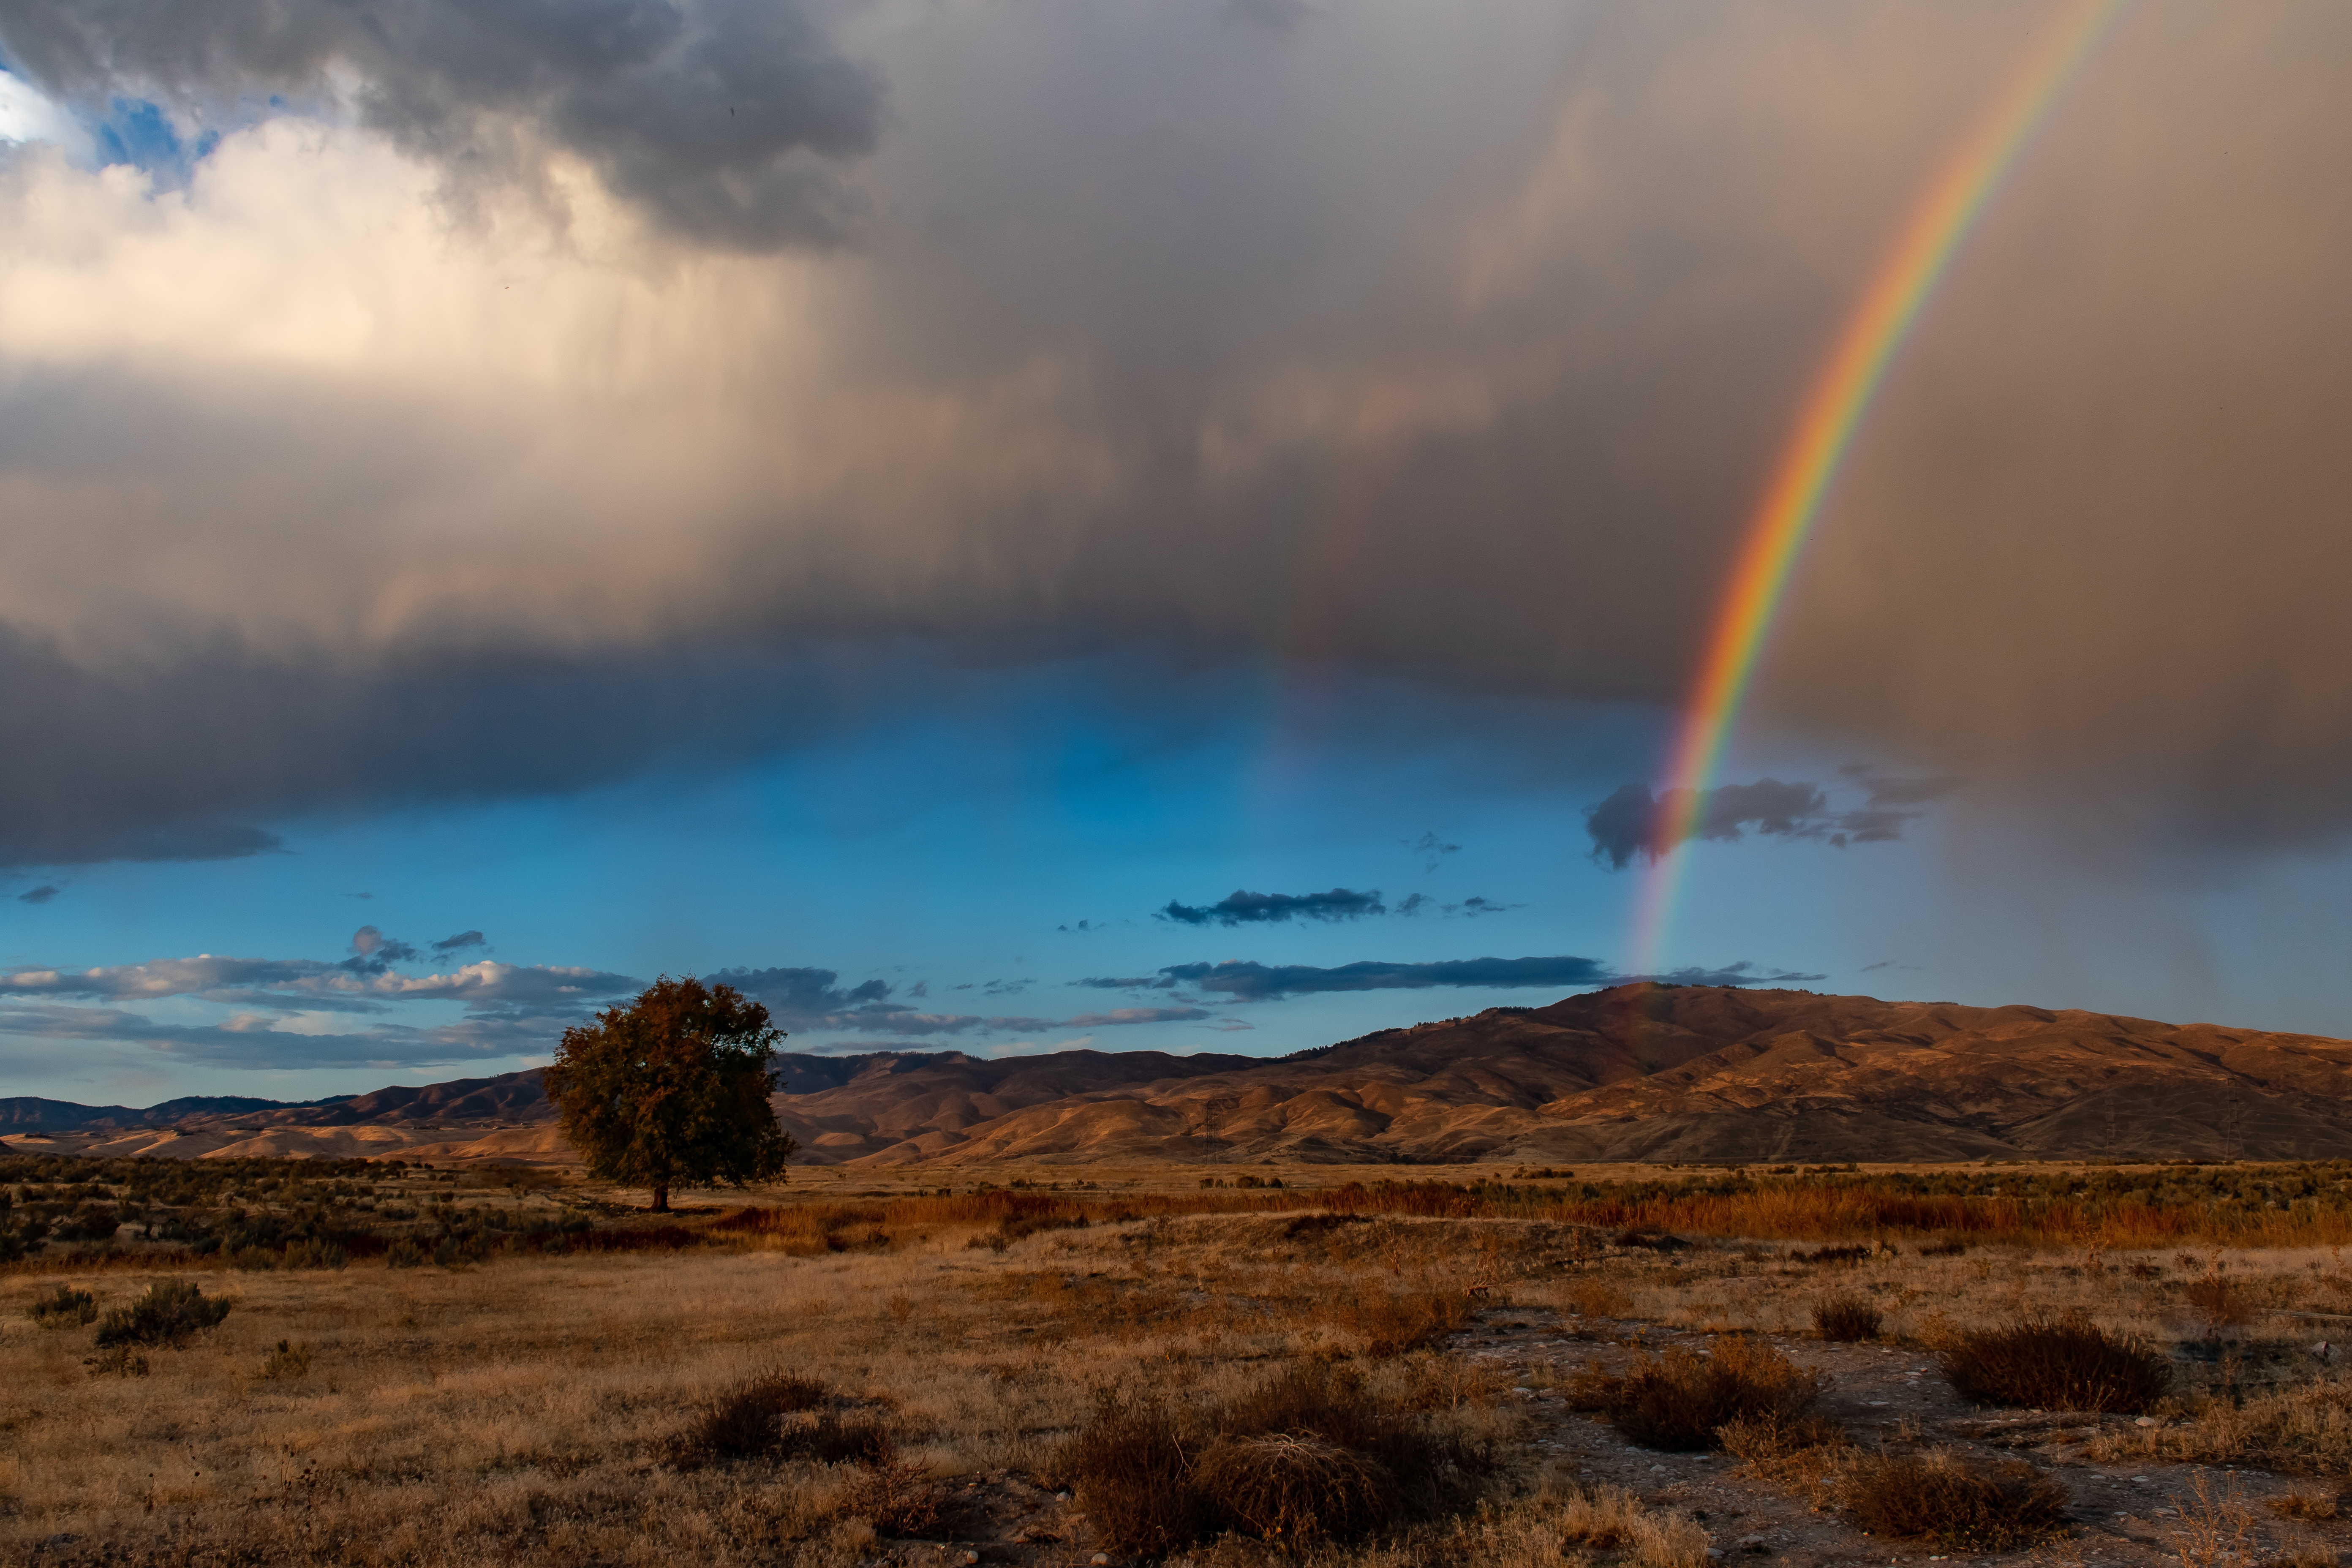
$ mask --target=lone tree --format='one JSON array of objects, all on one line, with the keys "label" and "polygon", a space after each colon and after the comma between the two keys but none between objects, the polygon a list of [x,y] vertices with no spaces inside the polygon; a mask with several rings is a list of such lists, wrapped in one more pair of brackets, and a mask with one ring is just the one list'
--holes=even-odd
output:
[{"label": "lone tree", "polygon": [[780,1173],[797,1145],[778,1125],[768,1098],[773,1087],[770,1065],[783,1033],[772,1027],[766,1008],[723,984],[707,987],[693,976],[674,980],[665,975],[627,1005],[605,1009],[593,1023],[567,1029],[543,1078],[544,1091],[559,1111],[562,1130],[598,1179],[651,1188],[654,1212],[668,1212],[668,1193],[675,1186],[742,1185]]}]

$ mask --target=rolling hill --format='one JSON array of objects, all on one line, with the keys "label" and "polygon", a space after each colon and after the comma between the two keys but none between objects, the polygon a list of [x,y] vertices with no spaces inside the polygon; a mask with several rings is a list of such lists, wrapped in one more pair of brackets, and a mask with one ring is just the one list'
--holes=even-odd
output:
[{"label": "rolling hill", "polygon": [[[1781,991],[1643,984],[1392,1030],[1278,1059],[1085,1051],[992,1060],[958,1052],[784,1057],[776,1111],[810,1163],[1080,1163],[1100,1160],[1440,1163],[1478,1161],[1906,1161],[2084,1157],[2264,1159],[2352,1156],[2352,1042],[2030,1006],[1980,1007]],[[449,1158],[561,1159],[566,1154],[533,1071],[303,1105],[186,1100],[144,1111],[0,1100],[0,1131],[90,1153],[373,1153]]]}]

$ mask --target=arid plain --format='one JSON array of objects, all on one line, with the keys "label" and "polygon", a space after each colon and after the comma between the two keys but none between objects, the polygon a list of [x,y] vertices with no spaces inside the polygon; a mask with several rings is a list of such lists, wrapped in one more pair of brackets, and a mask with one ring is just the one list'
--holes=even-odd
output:
[{"label": "arid plain", "polygon": [[[196,1105],[143,1112],[18,1100],[0,1169],[1,1539],[15,1560],[62,1563],[882,1563],[1446,1564],[1980,1562],[2196,1568],[2335,1563],[2352,1540],[2336,1495],[2352,1466],[2352,1394],[2336,1343],[2352,1338],[2352,1164],[2336,1151],[2345,1043],[2077,1014],[1640,986],[1396,1031],[1291,1058],[787,1058],[777,1113],[810,1147],[780,1185],[690,1194],[677,1214],[583,1174],[529,1074],[297,1107]],[[1871,1142],[1940,1159],[1853,1160]]]},{"label": "arid plain", "polygon": [[[51,1563],[1542,1563],[1570,1558],[1694,1568],[1713,1553],[1792,1564],[2000,1557],[2135,1564],[2334,1562],[2347,1540],[2334,1500],[2352,1452],[2352,1390],[2316,1345],[2352,1322],[2352,1167],[1952,1167],[1940,1171],[1445,1171],[1445,1181],[1381,1184],[1316,1166],[1192,1169],[921,1173],[825,1173],[663,1220],[562,1173],[240,1161],[129,1163],[12,1160],[17,1214],[47,1202],[247,1216],[248,1242],[196,1257],[162,1224],[20,1259],[5,1282],[5,1542],[16,1560]],[[1203,1495],[1173,1524],[1145,1517],[1088,1436],[1147,1451],[1155,1429],[1199,1465],[1223,1446],[1286,1442],[1328,1459],[1343,1426],[1400,1462],[1369,1471],[1377,1495],[1302,1530]],[[2137,1412],[1988,1406],[1954,1390],[1944,1365],[1969,1332],[2074,1312],[2160,1359],[2168,1383]],[[1787,1420],[1731,1426],[1688,1446],[1628,1435],[1609,1379],[1724,1359],[1727,1346],[1776,1352]],[[1919,1458],[1997,1482],[2018,1462],[2056,1483],[2061,1500],[2011,1532],[1961,1517],[1913,1540],[1867,1532],[1871,1465]],[[232,1307],[218,1325],[107,1367],[100,1331],[158,1281],[185,1281]],[[54,1181],[54,1177],[203,1172],[202,1186]],[[1875,1316],[1853,1339],[1825,1338],[1820,1310],[1843,1305]],[[83,1291],[82,1312],[35,1310]]]}]

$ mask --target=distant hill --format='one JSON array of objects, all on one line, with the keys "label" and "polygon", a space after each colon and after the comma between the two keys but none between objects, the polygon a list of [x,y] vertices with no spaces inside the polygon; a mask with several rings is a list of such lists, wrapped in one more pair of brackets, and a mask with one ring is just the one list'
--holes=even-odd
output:
[{"label": "distant hill", "polygon": [[[810,1164],[1101,1161],[1442,1163],[1478,1161],[1913,1161],[2000,1158],[2273,1159],[2352,1156],[2352,1042],[2022,1006],[1988,1008],[1782,991],[1641,984],[1376,1034],[1281,1058],[1079,1051],[992,1060],[958,1052],[781,1056],[777,1114]],[[295,1105],[244,1100],[185,1100],[140,1110],[34,1100],[0,1100],[0,1134],[45,1133],[88,1153],[425,1153],[454,1158],[564,1158],[535,1070]]]}]

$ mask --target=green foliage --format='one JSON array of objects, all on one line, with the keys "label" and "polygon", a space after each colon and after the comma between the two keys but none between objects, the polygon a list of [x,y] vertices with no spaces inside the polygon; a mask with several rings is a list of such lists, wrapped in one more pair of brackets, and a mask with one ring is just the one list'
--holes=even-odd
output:
[{"label": "green foliage", "polygon": [[656,1210],[666,1209],[671,1186],[741,1185],[780,1174],[796,1144],[778,1127],[768,1098],[773,1087],[770,1065],[783,1034],[771,1027],[767,1009],[728,986],[662,977],[627,1006],[606,1009],[593,1024],[568,1029],[543,1079],[544,1090],[558,1109],[562,1131],[599,1180],[652,1188]]},{"label": "green foliage", "polygon": [[183,1347],[199,1332],[211,1330],[226,1317],[233,1305],[228,1300],[205,1298],[199,1287],[192,1283],[175,1280],[158,1282],[129,1307],[108,1311],[100,1324],[93,1342],[100,1348],[136,1344]]}]

